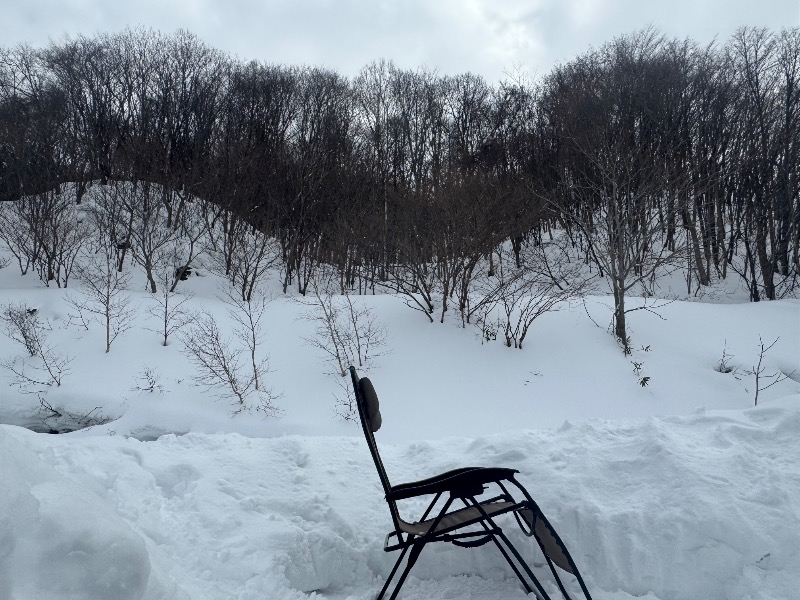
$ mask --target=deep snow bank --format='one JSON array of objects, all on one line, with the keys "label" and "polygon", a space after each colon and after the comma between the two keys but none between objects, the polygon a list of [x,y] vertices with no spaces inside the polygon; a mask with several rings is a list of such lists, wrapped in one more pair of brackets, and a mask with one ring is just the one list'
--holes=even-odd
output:
[{"label": "deep snow bank", "polygon": [[58,462],[52,453],[40,445],[25,443],[39,441],[27,436],[17,439],[20,431],[0,427],[0,479],[2,486],[0,493],[0,598],[51,600],[71,599],[80,600],[111,598],[122,600],[143,598],[150,575],[150,563],[144,540],[136,534],[118,512],[117,505],[107,502],[103,488],[95,484],[89,489],[58,473],[52,465]]},{"label": "deep snow bank", "polygon": [[[0,598],[161,598],[222,599],[371,598],[394,559],[380,551],[390,520],[366,447],[360,438],[290,437],[252,440],[236,434],[167,436],[151,443],[117,437],[41,436],[16,427],[0,428]],[[390,477],[397,483],[466,464],[513,466],[568,543],[597,600],[644,596],[661,599],[791,598],[800,587],[800,443],[800,400],[795,395],[754,409],[616,422],[592,421],[555,430],[529,430],[473,439],[456,438],[381,447]],[[457,597],[494,600],[525,597],[497,552],[488,546],[475,550],[442,547],[426,549],[403,596],[408,600]],[[422,504],[411,502],[405,509],[418,514]]]}]

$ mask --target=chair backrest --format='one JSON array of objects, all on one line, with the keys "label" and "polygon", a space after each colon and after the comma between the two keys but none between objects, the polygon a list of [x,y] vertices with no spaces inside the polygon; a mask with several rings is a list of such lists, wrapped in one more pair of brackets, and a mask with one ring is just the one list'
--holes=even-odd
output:
[{"label": "chair backrest", "polygon": [[[359,378],[355,368],[351,365],[350,371],[360,419],[366,440],[385,493],[388,497],[391,486],[379,453],[375,439],[374,433],[379,430],[382,424],[379,401],[373,385],[367,377]],[[396,528],[398,525],[399,515],[397,511],[396,504],[387,499]]]}]

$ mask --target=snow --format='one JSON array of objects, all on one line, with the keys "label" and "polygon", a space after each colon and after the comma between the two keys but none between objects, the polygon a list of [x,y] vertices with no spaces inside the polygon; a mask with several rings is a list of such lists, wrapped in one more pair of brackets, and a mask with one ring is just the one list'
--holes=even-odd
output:
[{"label": "snow", "polygon": [[[45,436],[5,425],[0,428],[3,468],[2,570],[9,598],[304,598],[368,598],[376,593],[392,562],[380,546],[390,523],[369,455],[358,437],[293,436],[273,438],[248,438],[235,433],[167,435],[149,443],[122,437]],[[761,408],[639,420],[591,421],[554,430],[523,430],[474,438],[449,438],[381,447],[388,472],[399,481],[467,464],[511,466],[517,470],[572,550],[597,599],[652,595],[657,598],[791,598],[798,583],[800,508],[799,446],[800,414],[790,397]],[[524,598],[501,556],[490,548],[467,550],[441,546],[425,551],[404,598]],[[518,534],[512,537],[536,561],[528,540]]]},{"label": "snow", "polygon": [[[431,324],[392,295],[359,297],[387,327],[389,351],[366,369],[381,399],[384,426],[376,435],[389,476],[395,484],[465,465],[512,466],[564,539],[596,600],[790,599],[800,590],[800,304],[792,299],[752,304],[728,297],[726,303],[630,298],[631,306],[660,307],[629,313],[634,354],[625,357],[607,330],[611,300],[599,295],[537,319],[522,351],[503,347],[500,341],[482,343],[477,331],[451,322]],[[52,324],[48,342],[74,359],[61,387],[46,390],[50,405],[81,415],[94,410],[112,421],[64,435],[43,435],[18,426],[38,422],[38,396],[14,387],[8,372],[0,370],[0,575],[0,599],[271,599],[367,600],[377,594],[396,557],[381,550],[391,521],[368,450],[356,424],[336,418],[333,406],[345,393],[318,352],[302,339],[314,330],[296,297],[277,295],[267,308],[263,353],[270,358],[269,384],[280,394],[278,419],[251,412],[230,417],[232,405],[192,383],[195,377],[178,335],[163,348],[150,316],[141,273],[129,294],[138,314],[135,327],[115,340],[107,355],[100,326],[85,330],[70,323],[69,291],[42,287],[32,274],[22,278],[12,265],[0,270],[0,304],[24,302]],[[509,600],[527,597],[498,552],[490,546],[470,550],[444,546],[426,549],[400,596],[406,600],[441,598]],[[231,324],[217,295],[218,278],[202,268],[182,288],[195,294],[189,304],[212,311],[223,329]],[[779,339],[763,360],[764,373],[790,376],[762,392],[754,407],[754,377],[746,373],[758,362],[759,339],[768,344]],[[512,541],[522,548],[549,590],[556,588],[527,539],[510,527]],[[145,366],[158,373],[160,392],[138,390]],[[0,359],[19,357],[21,348],[2,335]],[[717,372],[724,348],[734,372]],[[423,507],[416,500],[401,507],[417,518]]]}]

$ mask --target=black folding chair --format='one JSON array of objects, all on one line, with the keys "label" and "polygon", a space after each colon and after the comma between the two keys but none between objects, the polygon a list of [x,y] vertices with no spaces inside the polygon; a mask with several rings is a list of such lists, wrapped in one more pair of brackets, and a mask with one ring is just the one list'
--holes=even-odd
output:
[{"label": "black folding chair", "polygon": [[[394,486],[390,485],[373,435],[382,425],[378,397],[369,378],[360,378],[352,365],[350,370],[362,427],[385,493],[395,530],[386,535],[384,552],[402,551],[376,600],[382,600],[407,554],[408,559],[389,599],[395,599],[425,545],[434,542],[448,542],[460,547],[478,547],[493,541],[528,593],[534,592],[540,600],[550,600],[541,583],[497,523],[496,518],[505,514],[513,514],[517,524],[525,535],[536,540],[564,599],[571,599],[555,567],[573,575],[587,600],[591,597],[574,561],[560,538],[525,488],[515,478],[517,470],[506,468],[469,467],[457,469],[426,479]],[[430,495],[433,499],[419,521],[409,522],[401,519],[396,501]],[[483,495],[491,484],[498,495],[479,501],[477,497]],[[512,495],[511,488],[517,494],[518,500]]]}]

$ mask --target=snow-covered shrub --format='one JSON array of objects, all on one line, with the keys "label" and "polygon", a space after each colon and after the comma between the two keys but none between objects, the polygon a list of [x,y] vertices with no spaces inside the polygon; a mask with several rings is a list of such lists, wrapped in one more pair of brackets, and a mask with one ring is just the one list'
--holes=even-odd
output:
[{"label": "snow-covered shrub", "polygon": [[369,364],[373,358],[380,356],[386,352],[387,329],[366,305],[354,301],[349,294],[334,296],[322,290],[315,284],[313,288],[313,296],[300,300],[308,309],[303,318],[315,324],[314,334],[304,339],[310,344],[323,352],[327,362],[331,364],[343,378],[346,374],[348,367],[352,365],[362,368]]},{"label": "snow-covered shrub", "polygon": [[[199,384],[217,392],[218,397],[231,400],[234,406],[233,415],[248,410],[257,410],[273,416],[280,412],[274,404],[279,395],[265,385],[265,380],[269,371],[268,358],[258,358],[258,347],[263,335],[261,322],[267,303],[263,297],[258,300],[243,300],[232,294],[228,294],[229,316],[238,324],[233,335],[224,336],[213,315],[204,311],[195,315],[182,339],[185,347],[185,352],[197,370]],[[236,340],[244,340],[244,344]]]},{"label": "snow-covered shrub", "polygon": [[51,386],[60,386],[64,376],[69,373],[70,358],[60,354],[47,341],[47,332],[52,329],[48,321],[40,321],[36,308],[32,308],[20,303],[4,305],[0,313],[0,318],[4,321],[7,335],[25,348],[29,357],[19,357],[3,361],[2,365],[14,375],[14,384],[27,392],[40,392]]}]

